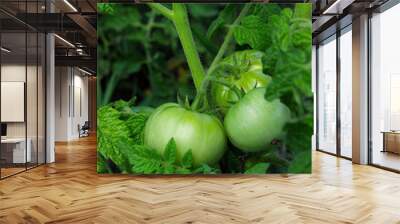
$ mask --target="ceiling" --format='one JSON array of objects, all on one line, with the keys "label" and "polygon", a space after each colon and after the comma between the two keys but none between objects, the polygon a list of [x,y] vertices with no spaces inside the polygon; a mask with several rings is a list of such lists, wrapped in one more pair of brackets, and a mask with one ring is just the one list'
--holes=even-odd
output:
[{"label": "ceiling", "polygon": [[96,47],[97,43],[96,32],[96,23],[97,15],[96,8],[97,0],[92,0],[0,0],[0,20],[2,33],[2,45],[13,50],[6,56],[11,60],[19,60],[27,55],[28,59],[33,57],[38,49],[34,44],[30,42],[33,36],[28,34],[28,43],[26,51],[25,49],[25,29],[29,32],[53,32],[57,34],[55,41],[56,65],[60,65],[79,66],[94,73],[96,72]]},{"label": "ceiling", "polygon": [[390,0],[313,0],[313,43],[316,44],[336,32],[337,29],[341,29],[348,25],[352,23],[352,18],[358,16],[363,13],[370,11],[372,11]]},{"label": "ceiling", "polygon": [[[96,72],[96,46],[97,42],[96,31],[97,21],[96,0],[47,0],[47,5],[45,0],[0,0],[0,19],[2,31],[9,34],[3,35],[3,45],[14,49],[15,58],[25,54],[25,39],[20,37],[19,32],[23,31],[27,28],[33,31],[48,32],[54,32],[59,36],[55,38],[56,50],[56,63],[59,65],[72,65],[85,67],[92,71]],[[290,0],[286,0],[285,3],[294,2],[312,2],[313,6],[313,39],[314,43],[335,31],[337,24],[346,25],[346,21],[351,22],[351,17],[383,4],[386,0],[308,0],[302,1]],[[27,51],[28,55],[35,52],[36,48],[33,43],[28,45]],[[132,0],[101,0],[98,2],[136,2]],[[278,0],[272,2],[283,2]]]}]

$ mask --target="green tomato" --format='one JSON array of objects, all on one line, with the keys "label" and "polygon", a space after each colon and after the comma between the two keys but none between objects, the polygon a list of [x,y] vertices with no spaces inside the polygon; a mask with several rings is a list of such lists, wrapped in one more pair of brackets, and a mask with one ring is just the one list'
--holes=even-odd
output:
[{"label": "green tomato", "polygon": [[277,99],[271,102],[267,101],[264,96],[266,89],[264,88],[256,88],[248,93],[237,103],[230,108],[224,120],[225,129],[228,136],[233,145],[245,152],[255,152],[265,150],[274,138],[279,137],[282,133],[283,128],[285,124],[290,118],[290,110]]},{"label": "green tomato", "polygon": [[177,148],[177,155],[179,162],[188,150],[192,150],[193,160],[194,165],[197,166],[204,163],[210,165],[217,163],[223,155],[226,148],[227,140],[222,123],[215,116],[188,110],[177,104],[173,103],[166,103],[157,108],[149,118],[146,123],[144,137],[144,143],[157,151],[162,155],[168,142],[172,138],[174,138]]},{"label": "green tomato", "polygon": [[[269,84],[271,80],[270,76],[264,74],[262,70],[262,59],[263,53],[259,51],[253,50],[247,50],[243,51],[236,52],[223,60],[222,63],[233,67],[237,70],[235,74],[231,74],[223,80],[233,86],[246,93],[255,88],[260,87],[265,87]],[[232,90],[228,87],[221,84],[215,83],[212,87],[212,91],[216,105],[220,108],[223,114],[225,114],[232,104],[239,100],[239,96]]]}]

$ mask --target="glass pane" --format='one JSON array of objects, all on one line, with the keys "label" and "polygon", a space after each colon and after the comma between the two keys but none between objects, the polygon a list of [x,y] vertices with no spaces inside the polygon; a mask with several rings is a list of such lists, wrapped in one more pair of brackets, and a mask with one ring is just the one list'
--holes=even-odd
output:
[{"label": "glass pane", "polygon": [[45,49],[45,34],[39,34],[38,39],[39,37],[38,54],[39,59],[38,68],[38,163],[41,164],[45,163],[45,56],[46,58]]},{"label": "glass pane", "polygon": [[372,163],[393,169],[400,170],[400,105],[399,101],[400,91],[400,66],[398,54],[400,51],[400,32],[398,32],[398,21],[400,21],[400,5],[397,5],[392,8],[380,14],[375,15],[372,19],[372,63],[371,98],[372,142]]},{"label": "glass pane", "polygon": [[340,38],[340,70],[341,68],[340,77],[340,107],[341,135],[341,155],[347,157],[352,158],[352,37],[351,26],[350,30],[343,34]]},{"label": "glass pane", "polygon": [[1,73],[1,112],[2,134],[1,145],[2,177],[8,176],[25,170],[26,162],[30,162],[31,156],[30,146],[26,144],[26,130],[25,107],[26,79],[26,32],[18,32],[8,33],[2,32],[1,39],[2,47],[8,49],[7,51],[2,50]]},{"label": "glass pane", "polygon": [[38,148],[37,146],[38,118],[37,120],[38,112],[37,104],[38,92],[37,84],[38,76],[38,66],[37,68],[38,60],[38,48],[37,50],[38,42],[38,37],[36,32],[29,31],[27,34],[28,42],[28,53],[27,57],[28,61],[27,66],[27,97],[26,101],[27,105],[27,135],[28,149],[30,148],[31,153],[30,154],[31,157],[27,164],[28,168],[33,167],[37,165],[38,156],[37,152]]},{"label": "glass pane", "polygon": [[[38,66],[37,68],[38,60],[38,36],[36,31],[28,29],[27,32],[27,78],[26,82],[27,88],[26,102],[27,106],[26,108],[27,114],[27,139],[28,147],[27,149],[31,151],[30,156],[30,162],[28,159],[27,167],[29,168],[33,167],[37,165],[37,156],[38,158],[37,149],[37,125],[37,102],[38,95],[37,92],[37,82]],[[37,13],[38,9],[37,1],[33,2],[27,2],[26,13]]]},{"label": "glass pane", "polygon": [[318,120],[318,149],[325,151],[332,153],[336,153],[336,41],[335,36],[325,43],[321,44],[318,49]]}]

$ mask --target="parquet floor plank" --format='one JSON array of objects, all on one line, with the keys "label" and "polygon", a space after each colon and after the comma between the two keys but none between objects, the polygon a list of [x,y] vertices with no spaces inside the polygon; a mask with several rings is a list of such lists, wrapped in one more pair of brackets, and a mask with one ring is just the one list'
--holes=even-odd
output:
[{"label": "parquet floor plank", "polygon": [[313,175],[289,175],[204,177],[200,176],[182,177],[170,176],[166,177],[158,176],[98,175],[96,171],[96,138],[92,136],[75,142],[56,144],[56,163],[46,165],[0,181],[0,223],[119,223],[172,223],[290,223],[372,223],[377,224],[395,223],[400,224],[400,175],[368,166],[355,165],[348,161],[318,152],[313,152]]}]

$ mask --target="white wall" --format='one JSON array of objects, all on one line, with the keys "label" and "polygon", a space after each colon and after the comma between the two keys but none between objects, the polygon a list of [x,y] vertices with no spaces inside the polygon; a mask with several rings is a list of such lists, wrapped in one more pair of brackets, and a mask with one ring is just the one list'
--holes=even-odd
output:
[{"label": "white wall", "polygon": [[69,125],[68,124],[68,115],[69,117],[68,110],[69,107],[68,102],[69,98],[68,94],[68,90],[70,82],[70,78],[68,74],[68,67],[56,67],[55,70],[55,141],[64,141],[68,140]]},{"label": "white wall", "polygon": [[79,138],[78,125],[83,125],[85,121],[88,121],[88,78],[81,72],[78,69],[70,67],[56,67],[56,76],[55,107],[55,120],[56,125],[55,138],[56,141],[67,141]]}]

